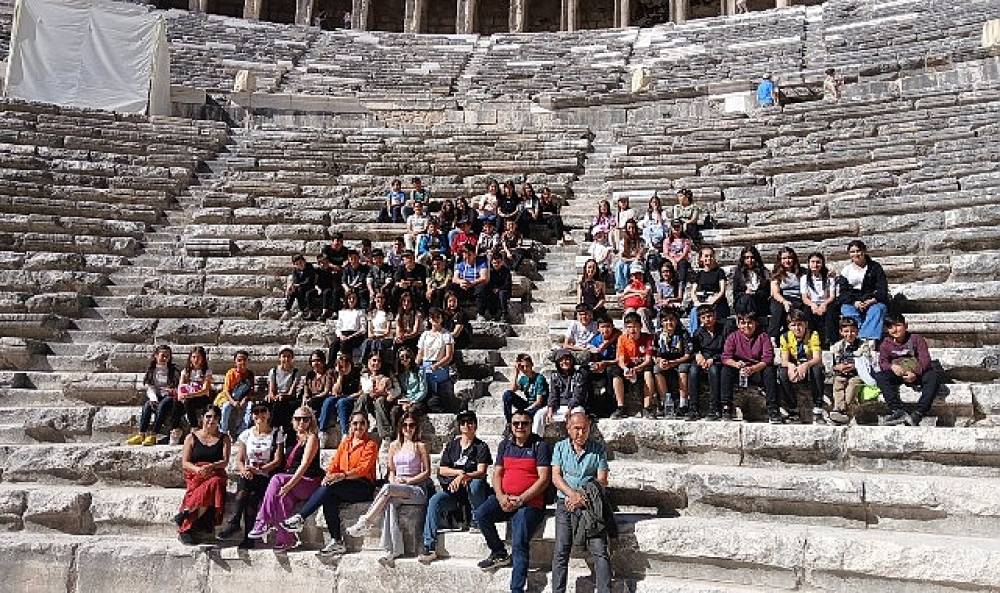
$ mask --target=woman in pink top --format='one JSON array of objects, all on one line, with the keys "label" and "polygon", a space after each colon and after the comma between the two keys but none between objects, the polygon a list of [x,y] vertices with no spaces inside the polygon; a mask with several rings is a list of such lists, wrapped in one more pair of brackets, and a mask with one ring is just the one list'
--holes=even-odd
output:
[{"label": "woman in pink top", "polygon": [[382,521],[381,545],[387,553],[378,560],[383,566],[392,567],[395,559],[403,554],[403,541],[399,521],[399,506],[403,504],[422,505],[427,503],[428,490],[433,487],[430,478],[430,458],[425,444],[420,442],[419,417],[410,411],[401,416],[396,435],[389,448],[389,468],[388,483],[381,488],[367,512],[360,516],[355,524],[347,529],[348,536],[362,537],[368,533],[378,521]]}]

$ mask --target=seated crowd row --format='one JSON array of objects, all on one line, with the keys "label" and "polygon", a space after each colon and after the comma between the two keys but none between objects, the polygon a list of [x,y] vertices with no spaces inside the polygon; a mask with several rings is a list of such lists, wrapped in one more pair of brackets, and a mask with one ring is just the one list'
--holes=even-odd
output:
[{"label": "seated crowd row", "polygon": [[[203,413],[201,426],[186,438],[182,454],[186,493],[176,518],[182,543],[192,545],[205,538],[227,540],[241,533],[240,548],[254,548],[260,540],[283,552],[299,546],[306,521],[321,508],[330,538],[319,554],[322,558],[347,554],[344,533],[358,539],[381,525],[381,564],[391,570],[404,550],[402,505],[424,509],[420,563],[429,564],[438,559],[439,532],[446,521],[483,534],[491,554],[477,565],[486,572],[513,565],[509,590],[523,593],[530,559],[530,539],[542,523],[548,496],[555,500],[556,539],[552,565],[553,591],[565,592],[571,548],[575,542],[585,543],[593,557],[596,591],[609,593],[612,579],[607,540],[617,534],[608,491],[608,460],[604,446],[590,439],[591,419],[584,413],[571,414],[567,420],[568,437],[552,446],[530,431],[531,417],[527,412],[514,412],[511,435],[500,442],[494,458],[485,442],[477,437],[477,416],[468,410],[455,418],[459,434],[449,440],[442,454],[437,475],[440,491],[433,482],[429,452],[421,437],[419,419],[411,412],[403,413],[388,448],[388,470],[385,480],[376,479],[379,444],[369,436],[369,416],[361,410],[350,415],[350,428],[324,471],[319,460],[320,445],[314,411],[306,405],[293,410],[294,431],[287,433],[273,426],[270,406],[259,402],[252,407],[253,424],[237,438],[235,511],[217,535],[214,531],[224,520],[231,438],[220,430],[221,409],[212,405]],[[371,505],[346,531],[340,519],[343,505],[369,501]],[[498,533],[497,522],[510,521],[511,554]],[[486,480],[492,464],[492,480]]]}]

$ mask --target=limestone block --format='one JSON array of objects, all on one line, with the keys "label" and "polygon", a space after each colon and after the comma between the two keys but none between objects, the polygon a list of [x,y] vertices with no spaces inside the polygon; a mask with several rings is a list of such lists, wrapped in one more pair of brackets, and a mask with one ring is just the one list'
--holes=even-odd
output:
[{"label": "limestone block", "polygon": [[714,426],[699,423],[647,422],[635,419],[620,420],[602,420],[594,433],[601,438],[615,458],[655,459],[670,462],[698,462],[702,460],[725,462],[739,461],[741,455],[740,426],[734,423]]},{"label": "limestone block", "polygon": [[37,340],[9,337],[2,337],[0,340],[0,365],[4,368],[29,368],[32,361],[37,355],[48,353],[48,348],[46,344]]},{"label": "limestone block", "polygon": [[237,208],[233,213],[234,219],[246,224],[261,224],[265,225],[284,224],[305,224],[326,226],[329,222],[327,209],[275,208]]},{"label": "limestone block", "polygon": [[893,427],[869,426],[862,430],[851,430],[847,432],[846,446],[849,466],[864,470],[902,470],[907,472],[964,476],[1000,476],[1000,435],[988,428],[939,429],[922,427],[908,431],[893,431]]},{"label": "limestone block", "polygon": [[178,295],[198,295],[203,293],[204,289],[205,277],[200,274],[165,274],[145,279],[143,283],[143,293],[147,294]]},{"label": "limestone block", "polygon": [[951,276],[947,279],[951,282],[974,282],[994,279],[1000,277],[1000,258],[995,254],[991,257],[984,257],[978,254],[957,254],[951,256]]},{"label": "limestone block", "polygon": [[24,515],[25,528],[29,530],[52,530],[64,533],[77,534],[93,533],[93,526],[89,511],[91,499],[90,493],[84,490],[48,489],[33,489],[28,492],[26,509]]},{"label": "limestone block", "polygon": [[125,317],[107,320],[107,332],[110,337],[118,341],[130,343],[146,343],[153,340],[157,323],[157,319],[140,319]]},{"label": "limestone block", "polygon": [[23,269],[28,270],[80,270],[84,265],[84,256],[81,254],[66,254],[60,253],[38,252],[27,255],[23,264]]},{"label": "limestone block", "polygon": [[25,302],[25,308],[28,313],[49,313],[63,316],[72,317],[79,316],[80,312],[83,307],[82,298],[77,292],[50,292],[52,293],[39,294],[29,297]]},{"label": "limestone block", "polygon": [[0,315],[0,336],[7,336],[25,338],[31,338],[39,340],[63,340],[67,336],[66,331],[69,326],[69,320],[61,316],[49,314],[6,313]]},{"label": "limestone block", "polygon": [[156,329],[156,342],[192,344],[215,343],[219,338],[220,320],[216,319],[160,319]]},{"label": "limestone block", "polygon": [[218,317],[245,318],[256,318],[260,312],[260,301],[249,298],[228,298],[216,297],[141,295],[127,298],[126,305],[127,314],[134,317],[186,318],[197,317],[207,318]]},{"label": "limestone block", "polygon": [[47,535],[33,535],[20,534],[16,539],[4,539],[0,546],[0,574],[3,574],[6,584],[12,591],[22,591],[36,593],[66,593],[67,583],[72,581],[74,559],[77,540],[54,539]]},{"label": "limestone block", "polygon": [[176,531],[171,519],[181,506],[184,493],[182,489],[124,488],[101,488],[92,490],[89,511],[93,524],[94,533],[99,535],[157,531],[163,530],[165,536]]},{"label": "limestone block", "polygon": [[33,407],[21,409],[7,409],[0,413],[0,422],[20,421],[26,434],[37,441],[46,442],[64,442],[69,438],[90,434],[90,421],[95,408],[83,407],[62,408],[56,407]]},{"label": "limestone block", "polygon": [[744,463],[751,465],[793,464],[828,465],[837,464],[843,457],[843,434],[847,429],[843,427],[808,425],[789,425],[785,426],[753,423],[744,423],[741,433]]},{"label": "limestone block", "polygon": [[264,227],[264,235],[267,239],[274,240],[288,239],[297,240],[322,240],[326,238],[326,226],[315,224],[271,224]]},{"label": "limestone block", "polygon": [[210,275],[205,276],[204,289],[206,294],[218,296],[281,296],[285,285],[285,279],[283,275],[278,277],[272,276],[244,274]]},{"label": "limestone block", "polygon": [[222,343],[239,344],[282,343],[294,343],[298,333],[297,328],[286,323],[267,320],[246,321],[240,320],[222,320],[218,333],[218,341]]},{"label": "limestone block", "polygon": [[0,489],[0,531],[15,531],[22,529],[22,516],[26,507],[27,493],[23,488],[9,488]]},{"label": "limestone block", "polygon": [[137,431],[141,408],[124,406],[102,406],[95,412],[91,421],[91,432],[94,437],[107,435],[113,438],[123,437]]},{"label": "limestone block", "polygon": [[77,550],[76,563],[77,576],[76,585],[80,591],[111,591],[141,589],[180,593],[203,590],[203,585],[208,573],[208,557],[196,548],[186,547],[178,542],[165,543],[163,539],[130,538],[125,546],[116,538],[91,538],[80,544]]},{"label": "limestone block", "polygon": [[686,485],[688,466],[665,463],[652,463],[632,462],[621,460],[612,460],[610,463],[609,482],[616,504],[632,504],[646,506],[655,506],[668,509],[680,509],[688,506],[688,497]]},{"label": "limestone block", "polygon": [[[226,566],[229,570],[210,569],[208,575],[207,586],[215,593],[236,593],[261,592],[289,589],[299,591],[327,591],[334,593],[341,578],[342,567],[347,557],[335,563],[324,562],[314,554],[290,554],[286,556],[278,555],[266,550],[248,553],[230,547],[221,549],[217,558],[220,564]],[[358,579],[358,587],[364,587],[363,583],[373,581],[373,571]]]},{"label": "limestone block", "polygon": [[96,373],[67,379],[63,387],[66,397],[97,405],[113,405],[125,403],[136,402],[142,390],[141,378],[133,375],[124,375],[100,373]]}]

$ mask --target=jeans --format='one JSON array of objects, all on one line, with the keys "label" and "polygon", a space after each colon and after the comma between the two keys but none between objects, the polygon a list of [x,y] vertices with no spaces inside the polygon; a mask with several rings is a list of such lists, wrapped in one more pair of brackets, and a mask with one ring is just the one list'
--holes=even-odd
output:
[{"label": "jeans", "polygon": [[157,403],[147,399],[143,405],[140,418],[139,429],[139,433],[147,433],[158,434],[161,430],[163,424],[169,420],[173,423],[173,411],[176,401],[174,397],[167,396],[161,398]]},{"label": "jeans", "polygon": [[459,509],[465,501],[473,510],[479,507],[489,494],[489,487],[485,479],[474,479],[457,492],[453,493],[444,488],[432,496],[428,503],[423,536],[424,549],[429,552],[435,549],[437,540],[438,526],[442,515]]},{"label": "jeans", "polygon": [[[521,410],[526,410],[531,404],[521,396],[510,390],[506,390],[502,397],[503,413],[508,424],[510,423],[514,409]],[[540,436],[544,436],[546,406],[544,401],[541,406],[533,412],[532,432]]]},{"label": "jeans", "polygon": [[504,317],[508,315],[510,295],[510,291],[505,289],[501,289],[494,292],[493,288],[485,290],[485,308],[480,310],[487,316]]},{"label": "jeans", "polygon": [[442,411],[442,398],[451,396],[453,392],[453,386],[449,367],[440,368],[434,371],[429,368],[433,363],[425,360],[422,367],[427,383],[427,397],[424,402],[429,412],[438,413]]},{"label": "jeans", "polygon": [[[715,305],[716,316],[719,321],[724,323],[730,316],[731,312],[729,304],[726,298],[721,298]],[[692,307],[689,315],[688,326],[689,334],[693,335],[699,327],[697,307]]]},{"label": "jeans", "polygon": [[317,488],[298,512],[304,518],[311,516],[322,505],[323,511],[328,530],[332,539],[336,541],[342,541],[342,534],[340,514],[340,503],[354,503],[368,501],[373,498],[374,490],[374,484],[365,479],[345,479],[330,485],[322,485]]},{"label": "jeans", "polygon": [[615,287],[617,292],[621,292],[628,283],[629,273],[629,269],[632,262],[620,259],[614,263]]},{"label": "jeans", "polygon": [[[766,396],[767,407],[769,414],[778,414],[779,406],[775,367],[767,365],[763,370],[759,371],[748,377],[748,384],[760,386],[764,388]],[[724,366],[722,374],[722,385],[721,390],[723,405],[731,407],[733,403],[735,389],[739,375],[739,370],[729,366]],[[798,406],[794,405],[790,407],[794,409]]]},{"label": "jeans", "polygon": [[[801,381],[808,384],[814,408],[822,408],[824,404],[823,398],[824,392],[824,372],[822,364],[808,368],[806,377]],[[786,402],[797,402],[798,400],[795,389],[795,385],[789,381],[788,369],[783,366],[778,371],[779,383],[783,391]]]},{"label": "jeans", "polygon": [[510,520],[513,564],[510,586],[511,593],[524,593],[529,563],[530,539],[544,518],[544,509],[528,506],[523,506],[513,512],[503,511],[496,496],[489,496],[474,512],[474,517],[483,535],[492,554],[500,555],[506,553],[506,548],[496,529],[496,522]]},{"label": "jeans", "polygon": [[[899,386],[904,384],[903,380],[891,371],[881,371],[874,374],[876,382],[888,407],[892,412],[903,410],[903,404],[899,394]],[[916,407],[919,414],[926,415],[930,409],[940,384],[940,376],[935,370],[930,369],[918,377],[916,381],[910,386],[920,387],[921,394]]]},{"label": "jeans", "polygon": [[884,327],[884,321],[887,311],[886,305],[882,303],[875,303],[863,312],[859,311],[853,304],[842,304],[840,310],[842,317],[849,317],[855,319],[859,325],[859,338],[864,339],[877,340],[881,338]]},{"label": "jeans", "polygon": [[350,416],[353,412],[356,401],[356,398],[349,396],[331,396],[326,398],[323,402],[318,422],[320,431],[325,431],[332,427],[335,420],[339,422],[342,435],[347,435]]},{"label": "jeans", "polygon": [[[557,502],[555,517],[556,529],[552,568],[552,593],[565,593],[567,584],[568,567],[573,541],[573,533],[572,524],[574,516],[578,519],[582,511],[578,510],[571,512],[566,510],[564,500],[560,498]],[[608,550],[607,537],[588,538],[587,546],[593,558],[593,577],[596,593],[610,593],[611,589],[612,574]]]},{"label": "jeans", "polygon": [[[220,428],[221,432],[228,434],[239,435],[247,425],[243,419],[244,407],[248,410],[253,406],[249,405],[241,405],[241,403],[235,403],[227,402],[222,405],[221,410]],[[232,415],[235,410],[239,420],[235,429],[232,429]],[[245,402],[248,404],[251,402]]]},{"label": "jeans", "polygon": [[699,397],[699,389],[701,378],[707,375],[709,382],[710,411],[717,414],[721,412],[721,377],[723,366],[720,361],[716,361],[707,370],[692,362],[688,367],[688,392],[689,408],[700,412]]}]

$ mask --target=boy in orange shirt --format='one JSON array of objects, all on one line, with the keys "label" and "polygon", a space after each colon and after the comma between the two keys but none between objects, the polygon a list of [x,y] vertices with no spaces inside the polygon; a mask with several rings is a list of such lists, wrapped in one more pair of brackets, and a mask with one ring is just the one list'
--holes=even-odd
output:
[{"label": "boy in orange shirt", "polygon": [[653,371],[653,354],[655,349],[651,335],[641,333],[642,321],[638,313],[632,312],[625,315],[624,320],[625,329],[623,335],[618,339],[617,352],[617,363],[622,370],[626,383],[638,384],[641,380],[643,399],[643,405],[642,416],[646,418],[657,418],[659,413],[653,399],[656,389]]}]

